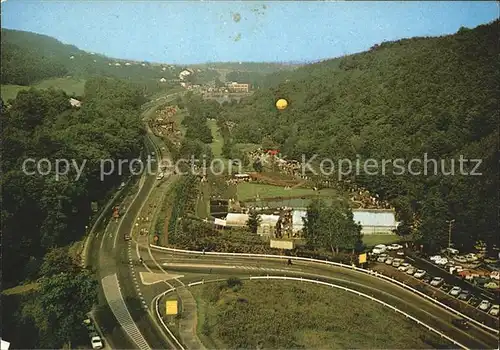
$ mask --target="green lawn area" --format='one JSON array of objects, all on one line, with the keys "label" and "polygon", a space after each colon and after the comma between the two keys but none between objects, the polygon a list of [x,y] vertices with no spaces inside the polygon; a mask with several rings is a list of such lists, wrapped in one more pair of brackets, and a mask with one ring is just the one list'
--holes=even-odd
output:
[{"label": "green lawn area", "polygon": [[19,285],[15,287],[10,288],[3,291],[2,290],[2,294],[7,295],[12,295],[21,294],[34,290],[38,289],[39,285],[38,283],[28,283],[30,284]]},{"label": "green lawn area", "polygon": [[248,182],[244,182],[237,185],[237,194],[238,200],[244,201],[245,200],[254,199],[257,195],[261,198],[267,198],[284,197],[282,198],[301,196],[313,196],[317,195],[321,197],[331,197],[338,194],[332,189],[324,189],[320,191],[314,191],[311,189],[298,187],[293,189],[285,190],[284,187]]},{"label": "green lawn area", "polygon": [[424,349],[433,348],[437,344],[448,345],[441,339],[415,323],[377,303],[353,294],[324,286],[315,285],[305,282],[300,283],[287,281],[243,281],[241,286],[228,287],[228,282],[213,283],[191,289],[198,305],[198,335],[206,347],[210,349],[262,348],[267,349],[275,348],[330,349],[368,348],[389,349]]},{"label": "green lawn area", "polygon": [[[83,95],[84,89],[85,80],[80,80],[72,78],[55,78],[51,79],[44,80],[32,86],[41,89],[46,89],[52,87],[56,89],[60,89],[64,90],[68,94]],[[14,99],[19,91],[29,89],[31,86],[7,85],[1,85],[1,96],[4,101],[8,101],[10,99]]]},{"label": "green lawn area", "polygon": [[373,234],[371,235],[363,235],[362,239],[364,244],[368,247],[372,247],[378,244],[389,244],[401,241],[401,237],[397,235],[390,235],[384,234],[376,235],[378,234]]},{"label": "green lawn area", "polygon": [[186,129],[184,125],[182,125],[182,122],[187,113],[186,110],[182,109],[175,114],[174,119],[175,123],[177,127],[181,132],[183,137],[185,135]]},{"label": "green lawn area", "polygon": [[215,120],[207,120],[208,125],[211,130],[212,133],[213,141],[211,144],[212,154],[213,152],[214,157],[219,158],[221,157],[222,149],[224,143],[223,138],[218,129],[218,127]]}]

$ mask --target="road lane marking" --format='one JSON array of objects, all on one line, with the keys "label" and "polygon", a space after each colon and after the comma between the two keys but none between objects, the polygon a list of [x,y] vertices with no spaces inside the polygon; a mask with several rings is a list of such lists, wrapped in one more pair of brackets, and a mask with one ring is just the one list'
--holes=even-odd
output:
[{"label": "road lane marking", "polygon": [[106,299],[111,309],[117,320],[127,334],[139,348],[141,350],[151,350],[151,348],[141,333],[134,321],[126,305],[120,290],[119,282],[116,274],[106,276],[102,280],[102,285]]}]

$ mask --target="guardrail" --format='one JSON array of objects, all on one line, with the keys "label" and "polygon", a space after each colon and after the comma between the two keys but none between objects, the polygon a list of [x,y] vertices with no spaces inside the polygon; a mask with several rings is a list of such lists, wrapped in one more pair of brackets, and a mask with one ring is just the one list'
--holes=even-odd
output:
[{"label": "guardrail", "polygon": [[155,305],[155,309],[158,320],[159,319],[163,326],[167,331],[169,335],[175,342],[179,347],[182,350],[186,350],[172,332],[164,322],[159,310],[159,300],[165,295],[175,290],[176,288],[174,287],[156,296],[154,301]]},{"label": "guardrail", "polygon": [[[445,334],[432,327],[403,311],[383,301],[366,294],[346,287],[331,283],[311,279],[303,278],[280,276],[271,276],[254,276],[243,278],[245,280],[256,280],[263,279],[267,280],[271,279],[280,280],[288,280],[313,283],[328,286],[339,289],[367,298],[393,310],[401,314],[422,326],[444,338],[463,349],[468,349],[466,346],[457,341],[456,341]],[[157,314],[167,331],[171,334],[171,332],[164,323],[159,312],[158,302],[161,297],[177,289],[174,287],[155,297],[157,298],[156,308]],[[215,280],[193,282],[188,284],[187,287],[190,287],[207,283],[211,283],[225,281],[225,279],[213,279]],[[181,344],[176,340],[179,345],[183,349]],[[185,288],[185,286],[179,288]]]},{"label": "guardrail", "polygon": [[405,316],[420,325],[424,326],[429,330],[435,333],[444,338],[463,349],[468,349],[466,346],[453,339],[434,328],[403,311],[383,301],[361,292],[345,287],[331,283],[309,279],[293,277],[277,276],[256,276],[248,278],[251,280],[267,279],[288,280],[298,281],[318,284],[328,286],[346,291],[366,298],[376,302],[397,312]]},{"label": "guardrail", "polygon": [[286,256],[262,254],[240,253],[210,252],[194,251],[163,247],[161,247],[150,243],[150,248],[168,251],[189,254],[224,256],[234,256],[254,258],[290,259],[293,260],[304,261],[329,265],[346,268],[386,280],[412,292],[430,301],[435,304],[440,306],[456,315],[468,320],[476,325],[497,335],[500,334],[499,330],[490,327],[460,312],[414,288],[392,278],[371,270],[361,268],[351,265],[328,261],[329,260],[321,260],[310,258]]}]

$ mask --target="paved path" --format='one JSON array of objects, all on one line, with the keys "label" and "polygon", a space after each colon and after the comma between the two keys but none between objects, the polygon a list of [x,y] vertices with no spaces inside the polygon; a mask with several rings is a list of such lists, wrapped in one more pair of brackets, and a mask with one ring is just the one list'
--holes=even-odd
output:
[{"label": "paved path", "polygon": [[113,274],[105,277],[102,280],[102,284],[106,298],[111,309],[117,320],[125,331],[132,339],[139,349],[144,350],[150,350],[151,348],[143,337],[132,318],[127,308],[120,290],[117,275]]},{"label": "paved path", "polygon": [[179,322],[179,334],[181,339],[181,343],[188,349],[191,350],[206,349],[198,337],[196,332],[197,324],[197,305],[195,300],[193,296],[190,291],[185,288],[179,288],[177,291],[182,303],[181,318]]}]

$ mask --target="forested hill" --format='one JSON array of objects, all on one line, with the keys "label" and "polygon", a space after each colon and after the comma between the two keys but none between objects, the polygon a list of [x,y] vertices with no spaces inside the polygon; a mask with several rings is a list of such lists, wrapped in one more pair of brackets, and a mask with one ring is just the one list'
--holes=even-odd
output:
[{"label": "forested hill", "polygon": [[[423,159],[425,152],[429,159],[455,158],[455,176],[433,175],[433,165],[428,166],[430,175],[393,175],[390,168],[382,175],[372,176],[365,174],[353,175],[351,179],[394,204],[403,223],[400,231],[421,237],[425,247],[431,248],[448,244],[448,225],[446,220],[455,219],[452,237],[465,245],[479,237],[498,244],[498,176],[499,84],[499,62],[498,21],[472,29],[462,28],[454,35],[431,38],[414,38],[376,45],[369,51],[300,68],[285,82],[272,89],[261,90],[239,104],[226,106],[220,118],[237,122],[232,132],[233,142],[252,143],[276,143],[286,156],[300,160],[302,154],[339,159],[373,158],[377,160],[403,158],[406,164],[414,158]],[[461,154],[465,159],[483,159],[479,170],[483,176],[460,176],[458,160]],[[277,98],[287,98],[290,107],[279,113],[274,105]],[[470,163],[465,168],[471,171],[474,165]],[[450,161],[447,162],[446,172],[450,171]]]},{"label": "forested hill", "polygon": [[[91,202],[105,203],[107,193],[115,189],[129,175],[125,165],[122,175],[116,171],[105,177],[100,176],[101,160],[115,161],[132,159],[138,156],[142,145],[143,128],[139,118],[141,105],[145,102],[142,93],[125,82],[108,78],[92,78],[87,81],[85,87],[85,101],[81,108],[72,108],[69,102],[69,96],[59,89],[21,91],[8,109],[4,107],[2,102],[1,119],[2,128],[0,136],[1,140],[2,175],[0,181],[2,190],[1,207],[2,248],[4,265],[2,281],[8,286],[26,278],[36,280],[41,259],[49,248],[64,246],[80,239],[83,235],[91,213]],[[68,160],[70,167],[67,175],[55,176],[56,160]],[[31,158],[37,162],[42,159],[50,160],[50,166],[42,162],[38,172],[33,164],[23,162]],[[61,165],[62,174],[65,168]]]},{"label": "forested hill", "polygon": [[181,70],[181,66],[169,66],[165,69],[160,65],[155,65],[143,62],[137,62],[111,58],[101,55],[81,50],[74,46],[65,44],[49,36],[29,32],[6,29],[2,28],[1,33],[1,84],[30,85],[46,78],[70,76],[86,79],[93,76],[105,76],[119,78],[142,84],[151,82],[158,83],[160,78],[171,79],[176,78]]}]

